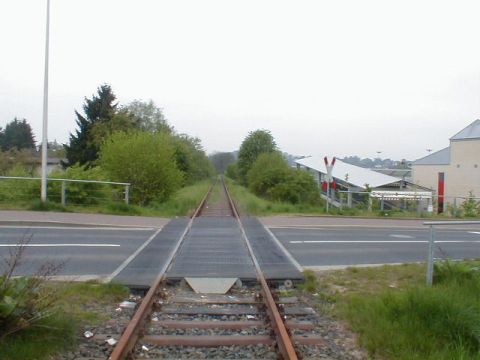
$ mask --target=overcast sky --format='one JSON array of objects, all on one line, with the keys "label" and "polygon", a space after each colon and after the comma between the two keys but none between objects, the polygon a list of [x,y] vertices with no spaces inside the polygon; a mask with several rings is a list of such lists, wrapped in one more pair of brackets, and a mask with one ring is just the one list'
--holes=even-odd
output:
[{"label": "overcast sky", "polygon": [[[121,104],[137,99],[152,99],[163,109],[169,121],[178,131],[200,137],[207,152],[236,150],[249,131],[261,128],[270,129],[282,151],[303,155],[356,155],[373,158],[381,150],[381,157],[416,159],[427,154],[426,148],[437,150],[448,145],[448,139],[480,116],[480,63],[479,28],[480,1],[357,1],[256,1],[51,0],[51,35],[49,139],[64,142],[75,128],[74,108],[80,110],[85,96],[90,97],[101,83],[110,83]],[[41,140],[42,103],[46,0],[0,0],[0,127],[16,117],[27,119],[33,127],[37,140]]]}]

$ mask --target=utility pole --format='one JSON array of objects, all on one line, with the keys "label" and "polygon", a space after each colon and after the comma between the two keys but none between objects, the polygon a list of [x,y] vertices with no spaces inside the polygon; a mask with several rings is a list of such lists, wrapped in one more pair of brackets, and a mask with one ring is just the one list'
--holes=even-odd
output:
[{"label": "utility pole", "polygon": [[44,89],[43,110],[42,142],[42,152],[41,157],[42,161],[41,178],[41,200],[44,204],[47,200],[47,167],[48,145],[48,139],[47,135],[48,129],[48,91],[49,57],[49,34],[50,12],[50,0],[47,0],[46,28],[45,55]]}]

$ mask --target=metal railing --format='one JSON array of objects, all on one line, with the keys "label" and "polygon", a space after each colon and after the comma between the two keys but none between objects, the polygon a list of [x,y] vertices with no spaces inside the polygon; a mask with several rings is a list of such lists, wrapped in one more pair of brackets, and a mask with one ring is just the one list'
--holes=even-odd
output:
[{"label": "metal railing", "polygon": [[[392,198],[387,195],[376,195],[375,192],[359,191],[351,191],[339,190],[334,193],[331,203],[337,206],[341,209],[348,208],[353,208],[366,211],[390,211],[409,212],[414,213],[418,216],[442,212],[444,214],[448,216],[455,217],[463,216],[472,217],[480,216],[480,197],[470,196],[440,196],[433,194],[430,196],[426,196],[423,191],[419,191],[416,196],[412,195],[402,197],[402,191],[391,191],[396,194],[396,198]],[[472,202],[474,206],[467,210],[465,206],[466,202]],[[415,191],[409,191],[408,194],[415,194]],[[443,207],[438,205],[443,202]]]},{"label": "metal railing", "polygon": [[[80,193],[85,202],[91,203],[106,202],[115,198],[119,198],[119,193],[124,203],[129,205],[130,197],[130,183],[94,180],[67,179],[61,178],[47,178],[47,183],[51,183],[50,189],[49,199],[59,203],[63,206],[66,206],[69,193],[69,189],[67,184],[85,184],[84,188],[77,185],[77,189],[70,189],[70,193],[74,198],[78,198]],[[24,201],[31,200],[36,197],[38,192],[38,198],[40,198],[40,177],[28,177],[6,176],[0,176],[0,201],[5,198],[8,191],[8,199],[14,202],[19,200]],[[29,187],[24,188],[16,181],[38,182],[38,188],[35,183]],[[111,192],[101,187],[107,185],[112,186]],[[55,183],[60,184],[60,188],[52,187]],[[117,191],[119,186],[124,190]],[[75,203],[73,198],[71,203]],[[8,186],[10,183],[10,189]]]},{"label": "metal railing", "polygon": [[428,249],[427,258],[427,267],[426,282],[428,286],[431,286],[433,282],[433,272],[434,256],[436,236],[435,227],[436,226],[469,225],[480,225],[480,221],[427,221],[422,224],[430,227],[430,232]]}]

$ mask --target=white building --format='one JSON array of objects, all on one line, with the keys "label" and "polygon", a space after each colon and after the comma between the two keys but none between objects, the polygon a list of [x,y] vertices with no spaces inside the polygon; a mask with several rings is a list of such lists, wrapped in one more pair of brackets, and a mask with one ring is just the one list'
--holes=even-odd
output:
[{"label": "white building", "polygon": [[434,190],[440,197],[444,196],[444,202],[454,203],[454,197],[467,197],[471,191],[476,196],[480,198],[480,119],[475,121],[453,136],[450,140],[450,146],[415,161],[412,165],[412,175],[414,183]]}]

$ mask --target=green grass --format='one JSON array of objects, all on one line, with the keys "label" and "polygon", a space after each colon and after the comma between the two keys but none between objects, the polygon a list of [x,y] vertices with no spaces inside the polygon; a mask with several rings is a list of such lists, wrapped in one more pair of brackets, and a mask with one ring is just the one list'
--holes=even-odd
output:
[{"label": "green grass", "polygon": [[314,206],[302,204],[296,205],[288,203],[273,202],[260,198],[249,191],[249,190],[242,186],[237,184],[230,179],[226,179],[227,185],[230,192],[239,207],[241,212],[253,215],[264,216],[278,214],[322,214],[325,212],[322,206]]},{"label": "green grass", "polygon": [[147,206],[138,206],[130,204],[126,204],[121,201],[95,205],[80,205],[68,204],[68,199],[65,208],[58,203],[49,201],[45,205],[37,199],[29,201],[7,202],[1,202],[1,209],[15,209],[41,211],[73,212],[84,213],[97,213],[119,215],[163,217],[182,216],[188,215],[196,208],[203,197],[206,193],[211,183],[211,180],[205,180],[183,188],[179,190],[166,202],[160,203],[154,201]]},{"label": "green grass", "polygon": [[150,208],[159,216],[183,216],[191,214],[199,204],[202,199],[206,194],[211,184],[211,180],[205,180],[190,186],[185,187],[181,189],[170,199],[162,203],[153,203]]},{"label": "green grass", "polygon": [[4,360],[49,359],[56,353],[68,350],[74,346],[75,333],[77,324],[73,316],[58,314],[54,316],[44,320],[35,327],[27,329],[0,342],[0,359]]},{"label": "green grass", "polygon": [[[125,299],[128,295],[128,289],[120,285],[114,284],[100,284],[95,282],[77,283],[59,283],[55,282],[46,284],[47,290],[55,293],[58,298],[57,303],[57,310],[55,314],[39,323],[38,326],[26,329],[16,334],[6,337],[0,344],[0,360],[17,360],[34,359],[43,360],[55,358],[55,354],[70,350],[75,346],[76,333],[82,324],[94,325],[107,320],[102,311],[104,305],[111,304]],[[92,305],[99,308],[97,313],[86,308]]]},{"label": "green grass", "polygon": [[345,270],[318,273],[317,292],[322,294],[318,299],[319,308],[325,309],[322,303],[328,302],[333,305],[330,309],[332,314],[346,320],[350,326],[359,336],[359,341],[368,351],[373,359],[397,359],[401,360],[420,359],[480,359],[480,262],[476,261],[454,262],[446,262],[436,265],[435,270],[434,286],[430,287],[425,286],[425,264],[416,264],[367,268],[349,268]]}]

